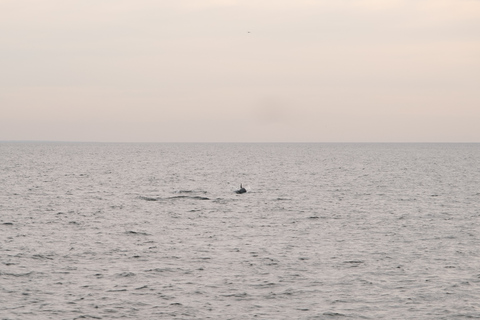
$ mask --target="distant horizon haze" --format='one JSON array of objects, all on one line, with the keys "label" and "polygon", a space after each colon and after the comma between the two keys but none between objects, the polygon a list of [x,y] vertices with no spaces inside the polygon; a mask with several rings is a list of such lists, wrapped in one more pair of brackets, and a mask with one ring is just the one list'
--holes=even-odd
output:
[{"label": "distant horizon haze", "polygon": [[203,1],[181,0],[173,2],[148,0],[92,1],[28,0],[22,1],[0,0],[0,141],[40,140],[45,141],[133,142],[465,142],[480,142],[480,1],[470,0],[375,0],[337,1],[207,0]]}]

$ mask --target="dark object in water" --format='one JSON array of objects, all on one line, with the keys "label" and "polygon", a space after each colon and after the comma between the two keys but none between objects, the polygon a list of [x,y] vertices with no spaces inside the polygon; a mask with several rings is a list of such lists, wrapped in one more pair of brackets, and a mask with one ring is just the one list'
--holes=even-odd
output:
[{"label": "dark object in water", "polygon": [[210,200],[210,198],[198,196],[186,196],[182,195],[180,196],[175,196],[166,198],[154,197],[148,197],[140,196],[140,200],[141,199],[148,201],[158,201],[176,199],[186,199],[205,200]]},{"label": "dark object in water", "polygon": [[248,191],[244,188],[243,187],[241,183],[240,188],[240,189],[235,191],[235,193],[240,194],[246,193]]}]

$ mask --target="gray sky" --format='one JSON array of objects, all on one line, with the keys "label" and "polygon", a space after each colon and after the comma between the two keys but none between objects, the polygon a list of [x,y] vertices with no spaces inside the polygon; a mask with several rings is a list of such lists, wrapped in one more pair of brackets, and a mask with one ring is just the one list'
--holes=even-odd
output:
[{"label": "gray sky", "polygon": [[0,140],[116,141],[133,142],[480,142],[480,0],[474,0],[220,0],[0,0]]}]

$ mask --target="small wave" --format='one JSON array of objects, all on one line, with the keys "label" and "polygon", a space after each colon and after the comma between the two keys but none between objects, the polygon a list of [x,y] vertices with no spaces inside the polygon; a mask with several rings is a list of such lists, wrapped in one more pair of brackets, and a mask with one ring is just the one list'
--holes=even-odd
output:
[{"label": "small wave", "polygon": [[0,275],[9,276],[18,277],[22,277],[29,276],[33,274],[33,272],[21,273],[8,273],[0,272]]},{"label": "small wave", "polygon": [[229,297],[244,298],[250,296],[245,292],[241,293],[228,294],[220,295],[224,297]]},{"label": "small wave", "polygon": [[324,316],[335,317],[346,317],[346,315],[344,314],[339,313],[335,312],[327,312],[323,313]]},{"label": "small wave", "polygon": [[158,273],[169,272],[175,272],[182,271],[182,269],[178,268],[174,268],[167,267],[163,268],[158,268],[146,270],[146,272],[154,272]]},{"label": "small wave", "polygon": [[260,289],[269,288],[274,287],[272,286],[276,286],[279,284],[272,282],[268,282],[264,283],[256,284],[252,285],[252,287]]},{"label": "small wave", "polygon": [[189,196],[181,195],[179,196],[175,196],[163,198],[159,197],[150,197],[140,196],[139,198],[146,201],[156,201],[169,200],[184,199],[203,200],[209,200],[211,199],[207,197],[197,196]]},{"label": "small wave", "polygon": [[35,259],[42,259],[53,260],[53,258],[39,254],[36,254],[32,255],[32,258]]},{"label": "small wave", "polygon": [[197,191],[193,190],[180,190],[178,191],[173,192],[176,193],[185,194],[189,194],[198,193],[205,194],[208,192],[206,191],[201,191],[203,190],[198,191],[197,189]]},{"label": "small wave", "polygon": [[162,198],[158,198],[150,197],[140,196],[139,198],[146,201],[157,201]]},{"label": "small wave", "polygon": [[124,292],[128,290],[126,289],[114,289],[110,290],[105,291],[107,292]]},{"label": "small wave", "polygon": [[126,234],[139,235],[144,235],[148,236],[149,234],[144,232],[130,231],[126,231]]},{"label": "small wave", "polygon": [[166,199],[187,199],[204,200],[211,200],[207,197],[195,196],[173,196],[175,197],[170,197]]},{"label": "small wave", "polygon": [[137,290],[147,289],[148,287],[149,286],[145,285],[144,286],[136,288],[134,289]]},{"label": "small wave", "polygon": [[136,274],[132,272],[123,272],[116,275],[118,277],[131,277],[136,276]]},{"label": "small wave", "polygon": [[344,261],[345,264],[349,264],[351,268],[352,267],[357,267],[364,263],[364,261],[358,260],[353,260],[349,261]]}]

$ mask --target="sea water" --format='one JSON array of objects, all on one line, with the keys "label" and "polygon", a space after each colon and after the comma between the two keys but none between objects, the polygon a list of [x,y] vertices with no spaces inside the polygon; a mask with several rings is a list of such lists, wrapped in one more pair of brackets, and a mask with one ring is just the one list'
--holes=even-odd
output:
[{"label": "sea water", "polygon": [[[0,143],[0,320],[60,319],[447,319],[480,318],[480,144],[117,144],[87,143],[5,143]],[[249,191],[244,194],[235,194],[241,183]]]}]

